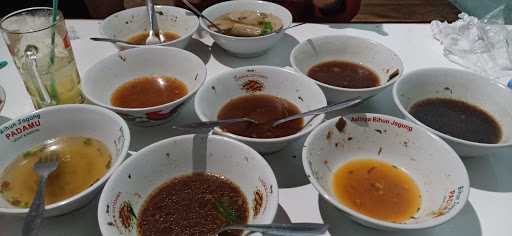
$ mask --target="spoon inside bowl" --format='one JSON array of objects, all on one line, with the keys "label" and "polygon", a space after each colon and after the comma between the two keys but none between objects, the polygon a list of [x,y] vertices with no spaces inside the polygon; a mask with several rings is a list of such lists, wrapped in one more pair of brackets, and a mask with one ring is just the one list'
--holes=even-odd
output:
[{"label": "spoon inside bowl", "polygon": [[239,118],[235,119],[231,119],[212,121],[205,121],[189,123],[181,125],[175,126],[173,126],[173,128],[186,130],[207,129],[211,129],[224,124],[238,123],[241,122],[250,122],[255,124],[259,123],[257,121],[247,118]]},{"label": "spoon inside bowl", "polygon": [[133,44],[127,41],[117,39],[109,38],[105,38],[91,37],[90,40],[101,42],[119,43],[130,44],[134,45]]},{"label": "spoon inside bowl", "polygon": [[324,234],[327,230],[329,226],[327,224],[311,223],[292,223],[290,224],[261,224],[257,225],[253,224],[236,224],[228,225],[222,228],[218,233],[228,230],[246,230],[254,232],[268,233],[274,235],[302,236],[308,236],[319,235]]},{"label": "spoon inside bowl", "polygon": [[333,111],[342,109],[358,103],[362,101],[363,100],[358,97],[350,99],[349,99],[342,101],[341,102],[329,105],[313,110],[286,117],[287,118],[280,119],[276,121],[272,124],[272,127],[276,127],[280,124],[293,120],[313,115],[317,115]]},{"label": "spoon inside bowl", "polygon": [[160,32],[158,25],[157,19],[153,2],[153,0],[146,0],[146,5],[148,13],[148,16],[150,27],[148,38],[146,40],[146,45],[158,44],[163,42],[164,40],[162,35]]},{"label": "spoon inside bowl", "polygon": [[282,28],[284,27],[282,27],[278,30],[271,33],[269,34],[274,34],[279,33],[283,31],[285,31],[289,29],[294,28],[305,24],[308,22],[301,22],[303,23],[294,24],[296,25],[291,25],[287,27]]},{"label": "spoon inside bowl", "polygon": [[188,6],[194,13],[207,21],[208,21],[208,23],[214,27],[221,33],[222,33],[225,31],[223,30],[207,17],[204,15],[196,8],[189,2],[186,0],[181,0],[184,4]]},{"label": "spoon inside bowl", "polygon": [[[285,122],[309,116],[321,114],[345,108],[360,102],[363,100],[358,97],[354,98],[348,99],[341,102],[326,106],[313,110],[307,112],[301,113],[283,118],[278,120],[273,123],[271,127],[274,127]],[[173,126],[173,128],[186,130],[205,129],[211,129],[224,124],[227,124],[243,122],[250,122],[258,125],[258,121],[248,118],[238,118],[236,119],[232,119],[212,121],[206,121],[190,123],[185,124],[176,126]]]}]

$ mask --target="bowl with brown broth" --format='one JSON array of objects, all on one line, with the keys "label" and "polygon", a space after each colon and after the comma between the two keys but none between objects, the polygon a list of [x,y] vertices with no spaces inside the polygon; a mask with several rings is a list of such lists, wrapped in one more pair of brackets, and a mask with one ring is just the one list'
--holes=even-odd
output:
[{"label": "bowl with brown broth", "polygon": [[455,151],[440,138],[428,132],[425,128],[408,121],[386,115],[362,113],[349,115],[328,120],[316,128],[308,137],[304,146],[302,155],[305,172],[315,188],[326,200],[348,215],[352,219],[366,226],[386,230],[411,230],[429,228],[439,225],[453,218],[463,209],[469,194],[469,179],[466,169]]},{"label": "bowl with brown broth", "polygon": [[59,164],[56,170],[48,177],[44,193],[46,210],[45,215],[49,216],[65,214],[90,202],[96,195],[113,172],[125,159],[130,141],[130,133],[128,127],[123,119],[111,111],[100,107],[89,105],[63,105],[43,109],[11,120],[0,126],[0,147],[3,153],[0,163],[0,214],[15,215],[23,215],[27,213],[37,190],[39,179],[38,175],[33,171],[33,165],[38,161],[51,153],[56,154]]},{"label": "bowl with brown broth", "polygon": [[368,39],[346,35],[328,35],[308,39],[295,47],[290,56],[291,64],[296,71],[305,75],[317,83],[325,94],[328,101],[333,103],[358,97],[365,99],[376,95],[399,79],[404,71],[404,68],[401,60],[393,50],[380,43]]},{"label": "bowl with brown broth", "polygon": [[461,157],[469,157],[489,155],[500,150],[508,150],[512,145],[512,109],[507,105],[507,101],[512,100],[512,92],[504,85],[485,77],[468,71],[445,68],[431,68],[414,71],[408,74],[394,86],[393,94],[395,103],[406,118],[426,128],[433,133],[441,137],[456,150]]},{"label": "bowl with brown broth", "polygon": [[99,61],[86,72],[82,82],[82,90],[85,96],[93,103],[112,110],[116,112],[134,124],[142,126],[149,126],[161,124],[169,121],[181,105],[196,92],[203,83],[206,77],[206,68],[202,60],[193,54],[182,49],[158,47],[160,48],[139,48],[122,51],[111,55]]},{"label": "bowl with brown broth", "polygon": [[[115,236],[180,235],[185,236],[208,235],[217,235],[218,230],[228,224],[242,223],[257,224],[267,224],[272,222],[278,207],[278,185],[272,169],[261,155],[246,145],[238,141],[217,135],[185,135],[167,139],[151,145],[139,151],[126,162],[106,185],[99,200],[98,209],[98,222],[103,236]],[[236,236],[247,235],[248,232],[236,231],[227,231],[218,235],[223,236]]]},{"label": "bowl with brown broth", "polygon": [[[100,25],[100,34],[104,37],[122,40],[130,42],[130,44],[122,43],[116,43],[115,45],[122,50],[141,47],[148,47],[145,43],[148,36],[148,20],[146,7],[142,6],[128,9],[118,12],[106,18]],[[155,45],[160,46],[167,46],[181,48],[185,48],[189,42],[192,36],[197,30],[199,26],[199,19],[191,12],[183,8],[160,5],[155,7],[156,16],[158,21],[161,36],[163,36],[163,42]]]},{"label": "bowl with brown broth", "polygon": [[196,113],[202,121],[223,120],[241,118],[254,119],[258,123],[242,122],[214,128],[214,132],[244,142],[258,151],[264,153],[275,152],[283,148],[289,143],[305,135],[323,121],[325,115],[311,116],[286,122],[273,127],[273,122],[292,115],[316,109],[326,105],[325,97],[319,87],[312,81],[301,75],[282,68],[267,66],[249,66],[235,69],[222,73],[213,78],[209,79],[196,95],[194,107]]}]

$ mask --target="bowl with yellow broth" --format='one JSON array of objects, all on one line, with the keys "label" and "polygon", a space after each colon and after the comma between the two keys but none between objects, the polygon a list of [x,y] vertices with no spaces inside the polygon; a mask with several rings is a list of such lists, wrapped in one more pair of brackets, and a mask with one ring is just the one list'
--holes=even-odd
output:
[{"label": "bowl with yellow broth", "polygon": [[302,154],[305,171],[313,185],[324,198],[354,220],[369,227],[386,230],[412,230],[433,227],[448,221],[460,212],[467,201],[470,186],[467,172],[461,160],[452,148],[442,140],[425,129],[408,121],[385,115],[363,113],[344,116],[327,121],[314,130],[306,140]]},{"label": "bowl with yellow broth", "polygon": [[43,109],[14,119],[0,126],[0,149],[3,153],[0,163],[0,214],[17,215],[23,215],[27,213],[39,185],[39,177],[32,169],[34,164],[40,159],[55,153],[59,161],[57,169],[49,175],[46,185],[44,194],[46,210],[45,215],[58,215],[66,213],[82,206],[92,200],[115,169],[119,166],[126,156],[130,140],[130,132],[125,122],[121,117],[106,109],[89,105],[64,105]]}]

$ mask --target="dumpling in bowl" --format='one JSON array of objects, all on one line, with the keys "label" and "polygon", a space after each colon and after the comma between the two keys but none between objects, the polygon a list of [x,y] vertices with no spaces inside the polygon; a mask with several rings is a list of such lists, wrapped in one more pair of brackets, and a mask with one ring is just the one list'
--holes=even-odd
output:
[{"label": "dumpling in bowl", "polygon": [[210,25],[208,29],[218,32],[220,27],[220,33],[232,36],[245,37],[254,37],[266,35],[279,30],[283,27],[282,22],[278,17],[271,14],[262,12],[247,10],[237,11],[230,12],[219,17],[215,19],[214,23],[217,27]]}]

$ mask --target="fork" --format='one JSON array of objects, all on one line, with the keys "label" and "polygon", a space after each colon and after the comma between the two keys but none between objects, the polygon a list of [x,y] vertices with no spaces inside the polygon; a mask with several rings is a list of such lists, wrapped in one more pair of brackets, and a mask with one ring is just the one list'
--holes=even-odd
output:
[{"label": "fork", "polygon": [[44,192],[47,179],[50,174],[55,171],[59,164],[58,153],[53,150],[46,155],[41,158],[34,164],[33,169],[38,175],[40,177],[38,189],[33,199],[29,212],[25,218],[22,230],[22,236],[33,236],[38,234],[39,227],[44,215]]}]

